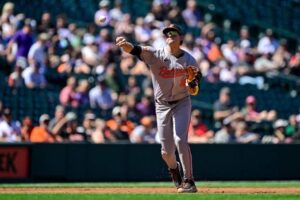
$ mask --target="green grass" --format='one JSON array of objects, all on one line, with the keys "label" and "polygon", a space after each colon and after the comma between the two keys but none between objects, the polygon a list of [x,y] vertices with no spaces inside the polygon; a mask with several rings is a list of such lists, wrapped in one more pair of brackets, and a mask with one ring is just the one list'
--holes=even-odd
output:
[{"label": "green grass", "polygon": [[286,195],[264,194],[75,194],[16,194],[1,194],[0,199],[3,200],[299,200],[300,196],[298,195]]},{"label": "green grass", "polygon": [[[300,194],[265,194],[261,193],[247,194],[213,194],[208,193],[186,194],[110,194],[61,194],[48,193],[46,194],[0,194],[0,200],[124,200],[195,200],[300,200]],[[97,188],[120,187],[173,187],[173,184],[169,182],[139,182],[137,183],[40,183],[4,184],[0,184],[0,188],[56,188]],[[223,187],[221,188],[239,187],[300,187],[300,181],[267,181],[263,182],[259,181],[246,181],[208,182],[209,181],[203,182],[200,181],[196,183],[198,187]]]},{"label": "green grass", "polygon": [[[122,183],[116,182],[117,183],[108,182],[110,183],[103,182],[101,183],[12,183],[0,184],[0,188],[28,188],[32,187],[43,188],[55,188],[59,187],[66,188],[76,187],[81,188],[99,188],[122,187],[173,187],[173,184],[170,182],[136,182]],[[300,181],[228,181],[224,182],[216,181],[198,181],[196,183],[198,187],[300,187]]]}]

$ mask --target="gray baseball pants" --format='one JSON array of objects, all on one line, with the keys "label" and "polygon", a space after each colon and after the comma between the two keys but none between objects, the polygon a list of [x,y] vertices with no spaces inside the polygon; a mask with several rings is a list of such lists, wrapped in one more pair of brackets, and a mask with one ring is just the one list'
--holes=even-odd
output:
[{"label": "gray baseball pants", "polygon": [[184,178],[193,179],[192,166],[192,157],[190,149],[188,142],[188,130],[190,121],[191,111],[191,101],[190,97],[186,97],[176,102],[166,102],[156,101],[156,107],[157,127],[160,140],[162,146],[161,149],[162,158],[163,158],[169,168],[174,169],[177,167],[176,158],[175,152],[177,147],[178,154],[181,162],[184,175]]}]

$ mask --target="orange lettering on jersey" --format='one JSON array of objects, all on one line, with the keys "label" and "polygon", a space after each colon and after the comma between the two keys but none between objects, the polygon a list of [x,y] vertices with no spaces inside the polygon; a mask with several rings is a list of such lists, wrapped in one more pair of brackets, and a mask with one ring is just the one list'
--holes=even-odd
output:
[{"label": "orange lettering on jersey", "polygon": [[160,70],[159,75],[164,78],[170,78],[179,77],[185,75],[186,75],[186,69],[182,69],[176,68],[169,69],[169,68],[165,66],[161,66],[163,67],[160,67]]}]

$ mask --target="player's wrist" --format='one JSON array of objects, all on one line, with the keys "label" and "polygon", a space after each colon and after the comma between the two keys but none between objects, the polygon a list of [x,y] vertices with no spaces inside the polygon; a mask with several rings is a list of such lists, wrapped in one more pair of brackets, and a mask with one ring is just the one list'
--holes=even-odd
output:
[{"label": "player's wrist", "polygon": [[122,47],[122,48],[125,52],[130,53],[134,47],[130,42],[127,42],[123,44]]}]

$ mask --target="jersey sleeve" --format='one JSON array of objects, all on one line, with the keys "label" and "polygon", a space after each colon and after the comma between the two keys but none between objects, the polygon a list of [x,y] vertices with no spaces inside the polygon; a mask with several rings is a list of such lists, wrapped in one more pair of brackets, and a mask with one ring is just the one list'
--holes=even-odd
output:
[{"label": "jersey sleeve", "polygon": [[199,69],[200,71],[200,67],[193,56],[191,55],[189,55],[190,59],[189,60],[189,65],[190,65]]},{"label": "jersey sleeve", "polygon": [[154,55],[155,55],[156,49],[150,46],[142,46],[141,58],[143,62],[144,61],[146,64],[150,64],[153,59]]}]

